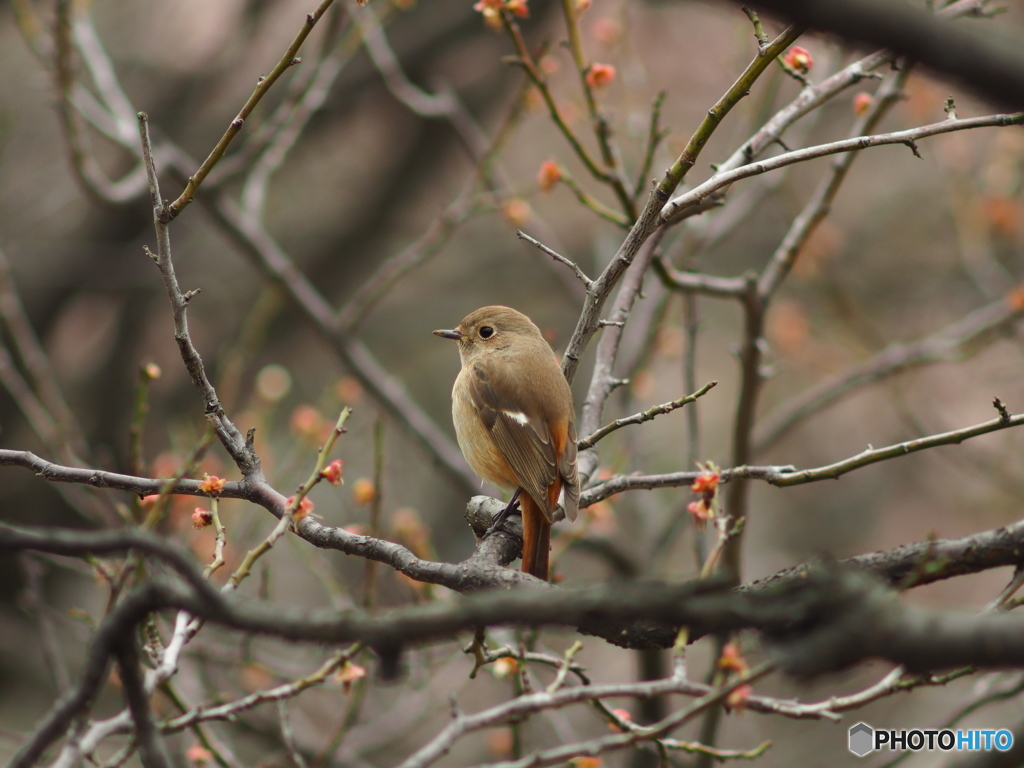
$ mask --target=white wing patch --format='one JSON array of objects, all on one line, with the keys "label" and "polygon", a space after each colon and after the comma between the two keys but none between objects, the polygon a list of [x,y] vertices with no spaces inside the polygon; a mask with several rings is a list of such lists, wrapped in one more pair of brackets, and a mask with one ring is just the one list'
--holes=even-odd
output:
[{"label": "white wing patch", "polygon": [[504,410],[501,412],[521,426],[527,426],[529,420],[526,414],[519,411]]}]

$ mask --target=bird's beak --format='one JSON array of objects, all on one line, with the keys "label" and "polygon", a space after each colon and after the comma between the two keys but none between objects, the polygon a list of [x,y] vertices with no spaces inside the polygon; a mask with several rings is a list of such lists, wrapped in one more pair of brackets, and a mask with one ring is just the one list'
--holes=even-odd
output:
[{"label": "bird's beak", "polygon": [[454,329],[450,330],[437,330],[433,331],[433,334],[443,338],[454,340],[461,340],[463,337],[462,333],[457,330]]}]

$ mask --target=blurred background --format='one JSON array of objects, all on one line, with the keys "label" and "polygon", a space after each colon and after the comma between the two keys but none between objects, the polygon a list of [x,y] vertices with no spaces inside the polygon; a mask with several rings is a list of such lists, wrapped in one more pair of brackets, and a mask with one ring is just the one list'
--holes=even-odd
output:
[{"label": "blurred background", "polygon": [[[380,533],[427,556],[454,562],[471,553],[474,539],[461,514],[472,488],[454,478],[375,401],[298,309],[260,273],[213,205],[218,196],[241,201],[334,307],[347,307],[386,260],[419,247],[420,263],[395,281],[349,329],[451,441],[449,390],[459,367],[455,348],[431,335],[484,304],[509,304],[529,314],[560,353],[579,315],[583,289],[568,270],[515,236],[520,228],[596,275],[620,245],[625,230],[584,208],[564,183],[544,192],[537,178],[541,163],[554,160],[593,197],[613,208],[616,200],[588,176],[514,62],[509,37],[489,27],[470,2],[374,0],[372,7],[409,82],[429,92],[454,94],[475,128],[417,114],[397,99],[337,7],[310,34],[296,66],[271,90],[196,200],[170,227],[181,287],[202,290],[189,306],[189,327],[231,418],[243,431],[253,426],[268,477],[286,495],[308,475],[325,430],[345,404],[356,409],[334,453],[345,460],[345,488],[316,488],[313,497],[324,523],[367,531],[376,508]],[[175,472],[205,430],[201,402],[180,361],[160,275],[142,248],[155,247],[149,197],[144,191],[118,203],[99,200],[76,179],[52,56],[55,4],[20,0],[0,7],[0,247],[7,258],[4,295],[18,295],[80,429],[82,465],[127,472],[140,365],[155,364],[142,443],[146,475]],[[1024,278],[1021,185],[1024,132],[1008,128],[955,133],[919,142],[920,159],[899,144],[863,152],[767,315],[769,378],[757,410],[766,422],[800,394],[891,346],[936,335],[977,309],[1003,300]],[[148,112],[154,138],[197,166],[293,39],[309,6],[292,0],[184,0],[163,4],[95,0],[73,4],[77,39],[95,58],[71,57],[75,76],[95,91],[95,61],[107,61],[131,109]],[[822,554],[843,557],[925,539],[966,536],[1019,518],[1022,436],[1010,431],[862,469],[838,481],[785,489],[754,487],[742,569],[748,581]],[[666,137],[655,153],[649,178],[661,178],[702,118],[757,52],[749,20],[728,3],[595,1],[580,18],[587,54],[617,71],[598,95],[632,179],[639,173],[657,94]],[[611,399],[605,421],[686,395],[687,311],[697,322],[696,383],[720,382],[699,404],[700,452],[690,456],[682,411],[618,432],[600,444],[603,473],[678,471],[708,459],[729,467],[743,319],[735,303],[700,298],[691,309],[650,276],[633,316],[657,320],[624,348],[619,374],[631,380]],[[1024,360],[1019,327],[1009,325],[955,352],[961,361],[926,366],[859,388],[761,448],[755,463],[818,467],[875,447],[989,420],[996,395],[1015,413],[1024,409]],[[299,699],[291,713],[298,740],[325,764],[384,765],[405,756],[445,722],[450,691],[469,712],[508,696],[515,679],[465,679],[471,663],[453,643],[410,653],[408,679],[396,688],[367,683],[358,703],[337,684]],[[3,558],[0,569],[0,755],[8,756],[54,698],[54,679],[37,641],[39,613],[48,615],[73,676],[105,592],[85,564]],[[572,584],[640,576],[686,579],[698,571],[686,488],[622,494],[590,510],[582,529],[557,537],[558,571]],[[737,217],[729,204],[675,227],[661,247],[676,266],[732,277],[763,268],[832,161],[824,159],[738,184],[731,194],[754,199]],[[877,703],[836,725],[750,715],[727,718],[721,744],[748,747],[773,739],[762,765],[846,760],[846,728],[861,719],[880,727],[932,726],[989,679],[973,679]],[[267,687],[316,667],[311,650],[204,632],[179,683],[196,702]],[[294,540],[275,550],[263,574],[247,584],[251,594],[321,607],[352,605],[365,581],[365,563]],[[98,506],[109,525],[128,496],[87,492],[74,499],[22,469],[6,468],[0,483],[0,519],[27,525],[97,526],[77,509]],[[589,148],[595,146],[558,3],[531,0],[522,32],[537,51],[565,120]],[[773,66],[716,132],[686,182],[696,186],[802,86]],[[925,72],[916,72],[879,132],[941,122],[950,95],[961,118],[999,111]],[[64,462],[16,390],[25,363],[5,353],[0,363],[0,445]],[[789,149],[844,138],[855,118],[855,98],[877,86],[868,79],[804,118],[783,138]],[[224,731],[243,763],[285,764],[268,706]],[[980,609],[1010,576],[994,571],[917,590],[909,599]],[[269,531],[274,519],[242,502],[224,501],[229,566]],[[804,684],[774,679],[763,692],[809,699],[862,688],[885,671],[881,666]],[[85,125],[81,141],[104,173],[115,179],[133,171],[139,150]],[[323,90],[303,129],[277,163],[257,150],[312,85]],[[579,659],[604,681],[635,679],[641,657],[590,639]],[[863,54],[830,38],[808,35],[798,41],[815,59],[808,77],[816,83]],[[196,500],[175,501],[160,530],[192,547],[200,564],[208,561],[213,539],[188,524]],[[606,726],[575,711],[526,728],[539,744]],[[448,597],[379,569],[381,606]],[[501,731],[460,744],[449,765],[507,756],[512,737]],[[199,472],[239,478],[217,445],[206,454]],[[1020,29],[1022,10],[1015,2],[995,20],[962,21]],[[163,196],[176,198],[184,184],[164,155]],[[1014,722],[1011,707],[979,715],[985,728]],[[591,376],[588,355],[574,385],[578,406]],[[543,646],[560,653],[573,637],[545,632]],[[115,714],[121,701],[113,684],[98,711]]]}]

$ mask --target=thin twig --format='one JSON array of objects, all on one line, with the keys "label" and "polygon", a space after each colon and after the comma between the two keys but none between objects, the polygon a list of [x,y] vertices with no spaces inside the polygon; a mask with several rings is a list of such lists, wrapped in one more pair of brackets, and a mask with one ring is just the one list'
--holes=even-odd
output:
[{"label": "thin twig", "polygon": [[652,265],[655,273],[667,287],[688,294],[704,295],[717,298],[723,298],[742,299],[747,285],[747,280],[742,277],[722,277],[694,272],[676,270],[663,258],[655,258]]},{"label": "thin twig", "polygon": [[[373,440],[373,497],[370,503],[368,526],[370,535],[376,538],[381,535],[381,520],[383,500],[384,470],[385,453],[384,444],[384,421],[378,417],[374,425]],[[376,562],[367,559],[365,566],[363,605],[366,609],[371,609],[377,604],[377,595],[379,570]]]},{"label": "thin twig", "polygon": [[[573,703],[603,698],[610,694],[614,686],[585,686],[522,696],[473,715],[460,714],[430,742],[400,764],[399,768],[425,768],[447,753],[456,742],[468,733],[517,720],[530,713],[556,708]],[[591,756],[627,747],[640,742],[658,737],[677,728],[698,713],[721,701],[733,690],[741,685],[745,685],[767,674],[769,668],[764,666],[734,679],[693,702],[690,706],[676,712],[664,720],[645,728],[534,752],[520,760],[494,764],[503,768],[521,768],[565,763],[576,757],[587,755]],[[668,680],[634,684],[628,687],[647,686],[652,696],[656,692],[671,692],[673,685],[689,685],[686,681]]]},{"label": "thin twig", "polygon": [[55,370],[30,322],[14,282],[10,263],[4,251],[0,247],[0,315],[10,334],[16,354],[22,362],[42,405],[53,418],[59,438],[65,443],[65,450],[69,458],[80,461],[89,453],[81,427],[63,395]]},{"label": "thin twig", "polygon": [[644,156],[636,181],[633,192],[634,198],[639,198],[646,187],[652,183],[650,176],[656,152],[661,143],[669,132],[660,128],[661,111],[666,95],[666,91],[660,91],[652,106],[650,123]]},{"label": "thin twig", "polygon": [[1024,113],[988,115],[974,118],[951,120],[897,132],[856,137],[784,153],[766,160],[747,164],[733,170],[719,173],[707,181],[673,199],[665,207],[661,217],[666,221],[671,220],[681,212],[712,194],[742,179],[768,172],[793,164],[844,152],[852,152],[876,146],[903,144],[913,148],[917,140],[947,133],[985,127],[1002,127],[1024,124]]},{"label": "thin twig", "polygon": [[414,113],[422,117],[432,119],[444,118],[455,130],[458,137],[475,163],[481,162],[488,152],[489,141],[479,125],[461,102],[453,89],[444,87],[436,94],[430,94],[413,84],[403,70],[399,61],[388,41],[377,13],[377,5],[350,1],[349,10],[360,30],[366,50],[391,94]]},{"label": "thin twig", "polygon": [[264,96],[286,70],[300,62],[296,55],[312,29],[334,1],[322,0],[312,13],[307,14],[303,25],[282,57],[268,75],[259,79],[255,89],[197,171],[191,176],[179,197],[162,211],[163,221],[168,222],[179,214],[193,199],[199,187],[213,168],[225,154],[229,145],[244,126],[246,120]]},{"label": "thin twig", "polygon": [[571,190],[580,204],[604,220],[623,228],[628,229],[632,220],[604,204],[587,192],[581,186],[566,169],[560,168],[560,181]]},{"label": "thin twig", "polygon": [[582,144],[567,123],[559,110],[546,80],[530,53],[518,25],[508,11],[502,11],[503,26],[508,33],[517,53],[517,58],[512,62],[522,67],[530,80],[537,88],[548,110],[551,119],[570,145],[577,156],[595,179],[607,184],[614,184],[614,177],[602,169]]},{"label": "thin twig", "polygon": [[599,441],[611,433],[625,426],[640,424],[652,420],[660,415],[669,413],[676,409],[694,402],[717,385],[718,381],[711,381],[693,393],[673,401],[658,405],[624,418],[618,419],[606,425],[592,434],[580,440],[578,446],[581,451],[592,447]]},{"label": "thin twig", "polygon": [[575,0],[562,0],[562,8],[568,36],[568,44],[581,85],[590,119],[598,144],[608,179],[608,184],[616,196],[627,220],[631,222],[635,220],[637,213],[635,196],[630,195],[619,152],[614,140],[607,118],[599,109],[593,89],[588,81],[588,74],[592,65],[588,60],[583,48],[583,43],[579,28],[578,19],[579,11]]},{"label": "thin twig", "polygon": [[945,328],[914,342],[892,344],[865,361],[822,382],[779,406],[761,421],[755,433],[755,452],[761,452],[770,447],[807,418],[868,384],[884,380],[907,370],[932,364],[966,359],[999,337],[999,332],[1014,323],[1024,312],[1024,307],[1006,298],[976,310]]},{"label": "thin twig", "polygon": [[567,266],[575,275],[585,287],[589,290],[593,282],[582,270],[577,263],[563,256],[532,237],[528,235],[521,230],[517,230],[516,234],[521,239],[529,243],[550,257],[557,262]]},{"label": "thin twig", "polygon": [[[207,185],[220,183],[230,172],[227,167],[238,161],[238,168],[245,171],[244,185],[239,196],[241,206],[251,216],[263,215],[270,180],[287,159],[311,121],[324,106],[332,88],[356,49],[357,34],[350,32],[338,50],[320,59],[297,99],[281,104],[278,108],[278,114],[268,122],[276,127],[268,133],[263,145],[256,137],[240,152],[221,162],[216,171],[207,181]],[[255,158],[249,157],[250,153],[256,153]]]},{"label": "thin twig", "polygon": [[958,444],[968,439],[1024,424],[1024,414],[1017,414],[1006,420],[1001,417],[970,427],[907,441],[877,449],[868,449],[855,456],[826,466],[810,469],[785,472],[767,480],[773,485],[784,487],[837,478],[851,471],[883,461],[939,446]]},{"label": "thin twig", "polygon": [[[801,250],[828,212],[854,161],[859,157],[859,153],[850,152],[835,158],[829,173],[821,181],[799,215],[794,220],[760,276],[758,289],[763,299],[772,296],[778,289],[792,268]],[[902,66],[887,76],[876,92],[874,102],[866,112],[855,120],[850,132],[852,137],[865,135],[873,131],[902,95],[903,86],[914,67],[905,61]]]},{"label": "thin twig", "polygon": [[644,207],[615,255],[589,291],[580,317],[563,357],[562,369],[570,383],[574,378],[582,356],[592,337],[597,332],[604,305],[614,287],[649,237],[658,229],[662,222],[662,208],[697,160],[701,151],[721,121],[746,94],[775,57],[801,34],[798,29],[787,29],[772,43],[763,55],[759,54],[709,112],[672,166],[666,171],[662,180],[651,193]]}]

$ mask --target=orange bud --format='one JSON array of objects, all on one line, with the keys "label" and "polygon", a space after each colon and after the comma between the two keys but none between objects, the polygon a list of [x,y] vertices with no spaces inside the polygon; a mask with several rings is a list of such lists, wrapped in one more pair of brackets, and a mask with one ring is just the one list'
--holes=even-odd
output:
[{"label": "orange bud", "polygon": [[542,191],[547,192],[554,188],[558,184],[561,179],[561,171],[557,163],[551,160],[542,162],[538,174],[538,183]]},{"label": "orange bud", "polygon": [[748,684],[744,684],[739,686],[729,693],[723,705],[727,711],[735,710],[742,711],[746,706],[747,701],[753,693],[752,687]]},{"label": "orange bud", "polygon": [[487,747],[490,753],[497,757],[507,757],[512,755],[515,742],[513,732],[511,728],[501,728],[488,731],[487,740]]},{"label": "orange bud", "polygon": [[864,114],[870,109],[874,102],[874,99],[872,95],[866,92],[861,92],[856,94],[853,100],[853,110],[855,115],[860,116]]},{"label": "orange bud", "polygon": [[806,311],[799,302],[788,300],[781,300],[775,304],[774,310],[768,319],[766,332],[772,346],[781,357],[796,356],[806,352],[811,341],[811,323]]},{"label": "orange bud", "polygon": [[622,26],[618,21],[610,17],[604,16],[594,20],[590,27],[590,34],[599,42],[606,45],[613,45],[621,39],[622,33]]},{"label": "orange bud", "polygon": [[1022,227],[1022,212],[1020,204],[1015,198],[999,195],[990,195],[983,200],[983,212],[986,219],[996,233],[1007,238],[1016,238]]},{"label": "orange bud", "polygon": [[532,209],[526,201],[519,198],[515,198],[506,202],[502,208],[502,213],[505,219],[510,223],[519,227],[526,225],[530,220],[532,216]]},{"label": "orange bud", "polygon": [[391,524],[398,541],[406,546],[418,556],[427,560],[431,555],[430,540],[430,531],[418,511],[410,507],[403,507],[393,512]]},{"label": "orange bud", "polygon": [[720,656],[717,663],[720,669],[734,671],[742,673],[746,672],[748,668],[747,662],[743,658],[737,643],[730,641],[724,645]]},{"label": "orange bud", "polygon": [[518,669],[518,662],[515,658],[509,657],[502,657],[493,663],[491,670],[495,678],[502,679],[506,678],[516,673]]},{"label": "orange bud", "polygon": [[505,7],[511,12],[518,17],[525,18],[529,16],[529,10],[527,4],[527,0],[506,0]]},{"label": "orange bud", "polygon": [[351,406],[360,402],[363,396],[363,391],[362,387],[354,377],[349,376],[345,376],[339,379],[335,387],[335,395],[340,402]]},{"label": "orange bud", "polygon": [[550,76],[560,71],[561,65],[558,59],[553,56],[548,55],[541,58],[538,63],[540,70],[546,75]]},{"label": "orange bud", "polygon": [[[625,709],[620,708],[612,710],[612,713],[622,721],[628,722],[632,722],[631,713]],[[609,723],[609,728],[614,731],[621,732],[623,729],[615,723]]]},{"label": "orange bud", "polygon": [[292,384],[292,377],[286,368],[277,364],[270,364],[263,367],[257,375],[255,384],[257,393],[265,400],[272,403],[278,402],[290,391]]},{"label": "orange bud", "polygon": [[494,29],[501,29],[503,22],[501,15],[502,0],[479,0],[473,7],[476,11],[481,13],[486,24]]},{"label": "orange bud", "polygon": [[257,662],[250,662],[243,665],[239,670],[239,681],[243,690],[249,693],[264,690],[273,686],[279,681],[276,675],[267,665]]},{"label": "orange bud", "polygon": [[179,458],[170,452],[164,452],[157,455],[152,462],[151,473],[154,477],[165,479],[173,477],[177,474],[180,463]]},{"label": "orange bud", "polygon": [[524,200],[520,198],[512,198],[505,202],[501,209],[502,216],[512,225],[518,227],[525,226],[529,221],[532,215],[532,211],[528,203]]},{"label": "orange bud", "polygon": [[367,673],[365,667],[351,662],[347,662],[334,675],[335,681],[341,683],[345,694],[349,694],[354,683],[360,679],[366,677]]},{"label": "orange bud", "polygon": [[[1010,307],[1015,311],[1020,312],[1024,311],[1024,283],[1021,283],[1007,294],[1006,299]],[[147,496],[143,500],[144,504],[146,499],[152,498]]]},{"label": "orange bud", "polygon": [[213,521],[212,513],[208,510],[204,509],[200,507],[196,507],[191,517],[193,528],[198,530],[210,526]]},{"label": "orange bud", "polygon": [[204,473],[203,479],[199,485],[199,490],[204,493],[213,496],[219,495],[223,491],[226,481],[226,479]]},{"label": "orange bud", "polygon": [[[307,497],[303,497],[293,514],[293,519],[295,522],[299,522],[310,514],[315,507],[314,503]],[[295,500],[295,496],[292,496],[287,499],[287,506],[292,506]]]},{"label": "orange bud", "polygon": [[714,493],[717,489],[720,477],[718,473],[705,471],[700,474],[694,481],[691,486],[691,490],[696,493]]},{"label": "orange bud", "polygon": [[308,439],[314,442],[318,441],[326,423],[320,413],[314,406],[307,404],[297,406],[292,412],[290,424],[292,432],[298,436]]},{"label": "orange bud", "polygon": [[355,503],[359,505],[368,505],[372,503],[376,500],[376,488],[372,480],[365,478],[360,478],[353,484],[353,495]]},{"label": "orange bud", "polygon": [[192,764],[198,766],[204,765],[213,761],[213,754],[199,743],[196,743],[187,750],[185,755],[187,760]]},{"label": "orange bud", "polygon": [[711,517],[711,512],[709,507],[705,504],[703,500],[689,502],[687,510],[693,518],[698,530],[704,530],[707,522]]},{"label": "orange bud", "polygon": [[321,471],[321,475],[329,482],[333,485],[338,486],[342,484],[343,479],[343,460],[339,459],[335,459],[326,467]]},{"label": "orange bud", "polygon": [[813,59],[809,51],[799,46],[792,46],[783,57],[783,62],[796,71],[805,74],[810,71],[813,65]]},{"label": "orange bud", "polygon": [[587,71],[585,79],[588,86],[592,88],[601,88],[607,86],[615,79],[616,73],[615,67],[611,65],[601,64],[596,63],[591,65]]}]

